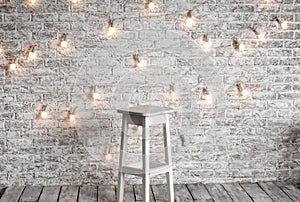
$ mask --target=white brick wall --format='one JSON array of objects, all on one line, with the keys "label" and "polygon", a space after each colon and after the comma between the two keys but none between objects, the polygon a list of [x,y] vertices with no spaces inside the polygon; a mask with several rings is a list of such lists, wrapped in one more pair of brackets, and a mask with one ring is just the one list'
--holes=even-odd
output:
[{"label": "white brick wall", "polygon": [[[158,16],[145,12],[143,0],[125,0],[111,1],[81,0],[79,4],[70,4],[68,0],[51,1],[39,0],[35,8],[31,8],[20,0],[0,0],[0,47],[6,50],[1,56],[0,64],[4,67],[9,59],[18,56],[20,65],[16,73],[6,75],[4,69],[0,73],[0,177],[0,184],[75,184],[116,183],[120,136],[121,118],[115,109],[140,104],[151,104],[174,107],[176,112],[171,118],[172,145],[175,182],[216,182],[278,180],[300,180],[300,128],[299,123],[300,91],[299,51],[300,1],[294,0],[248,1],[205,1],[159,0]],[[114,18],[118,31],[117,38],[107,39],[103,32],[110,16]],[[211,106],[200,101],[197,88],[206,86],[213,97],[215,103]],[[193,30],[186,30],[182,24],[186,12],[193,7],[192,15],[198,20]],[[260,31],[268,32],[268,41],[259,46],[249,26],[254,26]],[[139,50],[147,64],[140,71],[134,70],[132,55]],[[37,45],[38,58],[32,62],[26,61],[24,54],[30,44]],[[134,152],[141,143],[136,128],[131,128],[130,150]],[[64,121],[69,107],[77,107],[76,124]],[[245,84],[250,93],[248,97],[238,97],[236,86],[237,81]],[[58,39],[65,32],[70,45],[65,51],[57,48]],[[289,29],[285,31],[279,30],[274,20],[275,16],[289,21]],[[241,53],[234,50],[232,46],[233,36],[244,43],[247,49]],[[209,51],[202,50],[200,46],[203,34],[207,34],[213,45]],[[170,103],[168,96],[169,85],[173,82],[178,99],[177,103]],[[49,116],[46,120],[36,119],[36,115],[43,104],[47,105]],[[159,152],[159,128],[153,128],[153,151]],[[90,91],[95,85],[101,96],[97,102],[90,100]],[[164,178],[155,178],[153,182],[161,182]],[[132,177],[129,182],[137,182]]]}]

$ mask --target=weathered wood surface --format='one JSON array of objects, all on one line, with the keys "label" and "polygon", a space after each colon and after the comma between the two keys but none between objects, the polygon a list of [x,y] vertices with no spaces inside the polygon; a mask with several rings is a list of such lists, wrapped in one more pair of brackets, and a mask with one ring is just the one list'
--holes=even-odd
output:
[{"label": "weathered wood surface", "polygon": [[62,186],[59,198],[59,202],[66,202],[77,201],[77,199],[79,188],[78,186]]},{"label": "weathered wood surface", "polygon": [[8,187],[5,191],[2,197],[1,198],[0,202],[17,202],[19,199],[21,195],[22,194],[25,187],[21,186],[22,187]]},{"label": "weathered wood surface", "polygon": [[243,189],[240,185],[239,183],[234,183],[226,184],[228,183],[224,184],[223,185],[223,186],[227,192],[233,200],[234,201],[251,202],[252,202],[252,200],[248,195]]},{"label": "weathered wood surface", "polygon": [[207,188],[209,192],[213,198],[215,202],[231,202],[233,201],[224,188],[221,184],[209,184],[205,185]]},{"label": "weathered wood surface", "polygon": [[174,190],[175,200],[178,201],[193,201],[193,199],[186,186],[187,185],[181,184],[178,184],[174,185]]},{"label": "weathered wood surface", "polygon": [[287,194],[284,193],[275,183],[271,182],[260,182],[259,184],[261,187],[269,196],[271,198],[275,201],[278,202],[292,202],[294,201],[290,199]]},{"label": "weathered wood surface", "polygon": [[292,200],[296,201],[300,201],[300,189],[299,189],[293,185],[291,184],[285,184],[281,182],[276,182],[276,185],[282,189]]},{"label": "weathered wood surface", "polygon": [[81,202],[97,202],[97,186],[82,186],[80,187],[79,188],[79,192],[78,201]]},{"label": "weathered wood surface", "polygon": [[98,202],[115,202],[116,200],[116,188],[115,186],[111,186],[107,185],[108,186],[99,186],[98,189]]},{"label": "weathered wood surface", "polygon": [[188,184],[187,186],[189,190],[196,202],[213,202],[213,199],[209,193],[206,188],[203,184]]},{"label": "weathered wood surface", "polygon": [[6,187],[1,185],[0,186],[0,200],[5,191]]},{"label": "weathered wood surface", "polygon": [[253,183],[244,183],[240,185],[244,188],[244,189],[251,197],[254,202],[273,202],[273,200],[257,185],[259,184]]},{"label": "weathered wood surface", "polygon": [[45,188],[44,186],[40,197],[39,202],[57,202],[61,187],[59,186],[46,186]]},{"label": "weathered wood surface", "polygon": [[167,185],[163,184],[165,185],[153,185],[152,188],[153,192],[156,202],[163,202],[168,201],[167,189]]},{"label": "weathered wood surface", "polygon": [[41,186],[26,186],[19,200],[19,202],[37,202],[39,199],[39,197],[41,193],[43,187]]},{"label": "weathered wood surface", "polygon": [[[134,192],[136,200],[137,201],[143,201],[142,185],[134,185]],[[150,202],[155,202],[152,190],[152,186],[150,189]]]},{"label": "weathered wood surface", "polygon": [[[208,184],[203,184],[199,183],[195,184],[184,184],[174,185],[175,201],[178,202],[252,202],[300,202],[300,189],[293,185],[280,182],[262,182],[260,183],[250,183]],[[12,186],[5,189],[3,194],[0,198],[0,202],[54,202],[105,202],[116,202],[116,186],[45,186],[47,187],[36,186],[16,187]],[[150,202],[168,202],[167,185],[152,185],[150,191]],[[129,202],[142,201],[142,185],[125,185],[124,197],[124,201]]]}]

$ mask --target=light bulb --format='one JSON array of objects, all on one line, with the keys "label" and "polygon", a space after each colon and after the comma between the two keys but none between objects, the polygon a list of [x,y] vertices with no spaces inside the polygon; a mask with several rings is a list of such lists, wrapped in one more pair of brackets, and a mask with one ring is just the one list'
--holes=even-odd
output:
[{"label": "light bulb", "polygon": [[239,44],[239,47],[238,47],[240,51],[244,51],[245,49],[245,45],[243,44]]},{"label": "light bulb", "polygon": [[9,69],[12,71],[16,70],[17,65],[15,63],[11,63],[9,66]]},{"label": "light bulb", "polygon": [[211,47],[211,42],[203,42],[203,48],[208,49]]},{"label": "light bulb", "polygon": [[154,12],[155,8],[156,7],[154,2],[149,2],[148,5],[148,9],[150,12]]},{"label": "light bulb", "polygon": [[187,17],[185,20],[185,26],[189,28],[191,28],[193,26],[194,22],[194,21],[191,17]]},{"label": "light bulb", "polygon": [[75,120],[75,115],[73,114],[69,114],[69,120],[72,122],[76,121]]},{"label": "light bulb", "polygon": [[177,97],[174,91],[170,89],[169,92],[169,97],[172,102],[175,102],[177,99]]},{"label": "light bulb", "polygon": [[68,46],[68,42],[64,40],[62,41],[61,41],[60,45],[62,48],[66,48]]},{"label": "light bulb", "polygon": [[42,119],[43,117],[43,119],[47,118],[48,114],[46,111],[42,111],[40,115]]},{"label": "light bulb", "polygon": [[0,48],[0,54],[4,53],[3,52],[2,48]]},{"label": "light bulb", "polygon": [[29,0],[30,4],[35,4],[37,0]]},{"label": "light bulb", "polygon": [[287,29],[288,27],[287,21],[284,21],[280,24],[280,28],[283,29]]},{"label": "light bulb", "polygon": [[116,30],[114,27],[108,27],[107,34],[109,36],[115,35],[114,34]]},{"label": "light bulb", "polygon": [[95,93],[94,91],[93,96],[94,101],[98,99],[99,99],[99,95],[96,91]]},{"label": "light bulb", "polygon": [[264,33],[260,33],[260,35],[259,33],[257,37],[259,41],[264,41],[265,39],[265,34]]},{"label": "light bulb", "polygon": [[36,54],[33,52],[29,52],[28,57],[29,60],[32,60],[36,58]]}]

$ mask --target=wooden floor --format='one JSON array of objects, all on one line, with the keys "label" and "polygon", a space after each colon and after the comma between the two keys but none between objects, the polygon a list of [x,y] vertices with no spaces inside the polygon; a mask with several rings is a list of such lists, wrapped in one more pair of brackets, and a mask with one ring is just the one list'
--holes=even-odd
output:
[{"label": "wooden floor", "polygon": [[[291,184],[284,184],[280,182],[262,182],[260,183],[250,183],[210,184],[183,184],[175,185],[175,198],[177,202],[189,201],[204,202],[258,202],[300,202],[300,189]],[[44,187],[40,186],[12,187],[0,187],[0,202],[31,202],[35,201],[44,202],[78,202],[103,202],[116,201],[116,186],[48,186]],[[125,192],[124,197],[126,202],[142,201],[141,190],[141,185],[127,185],[125,188]],[[166,185],[153,185],[151,188],[151,201],[161,202],[166,200],[167,202]]]}]

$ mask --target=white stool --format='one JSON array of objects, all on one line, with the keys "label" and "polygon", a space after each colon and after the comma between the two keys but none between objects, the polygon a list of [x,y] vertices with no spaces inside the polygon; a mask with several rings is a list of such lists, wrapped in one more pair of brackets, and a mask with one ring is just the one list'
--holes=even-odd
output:
[{"label": "white stool", "polygon": [[[173,185],[172,162],[171,156],[170,137],[169,119],[168,114],[173,112],[173,109],[161,107],[147,105],[145,106],[141,106],[133,107],[125,109],[119,109],[118,112],[123,114],[122,126],[121,141],[120,151],[119,168],[118,190],[117,197],[118,202],[123,202],[124,186],[124,175],[129,174],[138,176],[142,177],[143,181],[143,202],[149,202],[150,194],[149,196],[150,188],[150,176],[152,176],[164,173],[166,174],[167,181],[168,187],[168,197],[170,202],[174,202],[174,189]],[[142,161],[134,164],[125,165],[124,163],[126,156],[127,135],[128,131],[128,124],[132,124],[142,126]],[[163,124],[165,158],[163,163],[159,162],[150,162],[149,157],[150,152],[149,149],[149,127],[157,124]]]}]

